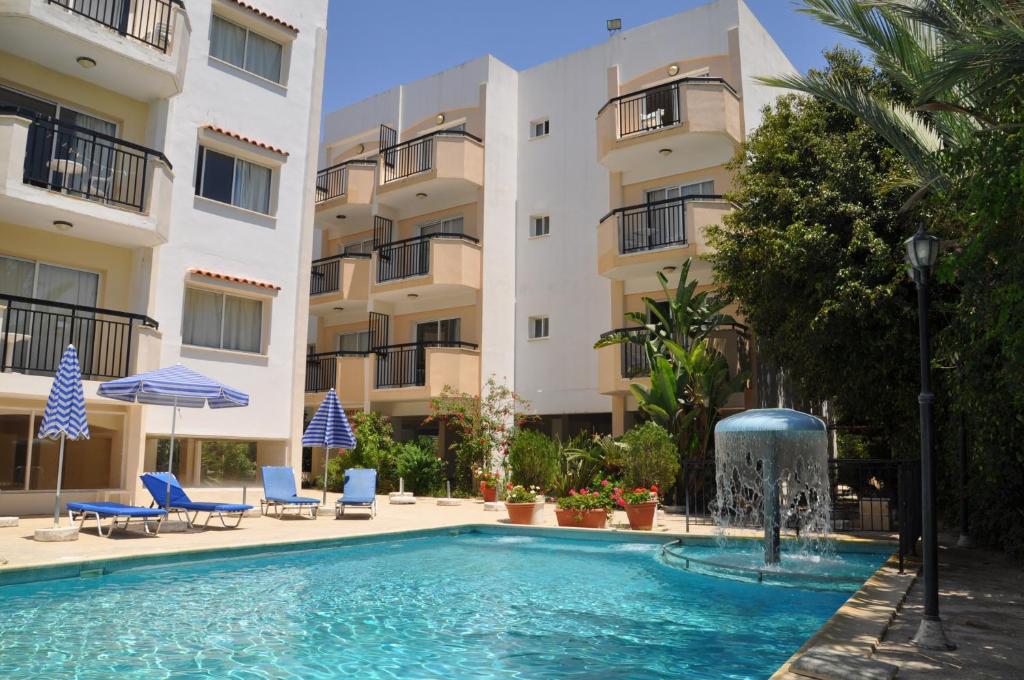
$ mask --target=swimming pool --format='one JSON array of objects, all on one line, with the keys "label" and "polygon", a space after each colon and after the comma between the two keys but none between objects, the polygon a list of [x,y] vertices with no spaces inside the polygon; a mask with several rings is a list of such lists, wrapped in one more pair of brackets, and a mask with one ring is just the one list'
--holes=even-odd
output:
[{"label": "swimming pool", "polygon": [[[99,578],[72,578],[4,586],[0,592],[0,677],[153,678],[430,678],[535,678],[613,675],[619,678],[760,678],[770,676],[847,598],[850,592],[823,592],[720,579],[669,566],[659,559],[660,543],[584,540],[542,535],[476,531],[449,535],[430,534],[358,544],[120,570]],[[865,579],[886,559],[880,553],[854,557]]]}]

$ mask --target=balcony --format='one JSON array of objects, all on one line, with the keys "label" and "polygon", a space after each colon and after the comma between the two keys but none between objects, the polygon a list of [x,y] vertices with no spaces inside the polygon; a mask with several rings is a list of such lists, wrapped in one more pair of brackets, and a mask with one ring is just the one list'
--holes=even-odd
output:
[{"label": "balcony", "polygon": [[438,131],[391,146],[383,147],[379,155],[381,167],[380,184],[377,190],[378,202],[395,210],[400,218],[418,214],[424,214],[452,206],[476,201],[478,192],[483,185],[483,143],[478,137],[463,131]]},{"label": "balcony", "polygon": [[351,253],[326,257],[314,260],[311,269],[310,292],[310,309],[313,314],[325,313],[340,305],[354,311],[365,309],[369,293],[371,255],[361,253]]},{"label": "balcony", "polygon": [[440,394],[446,385],[458,391],[478,396],[480,388],[480,355],[476,344],[458,341],[438,341],[390,345],[377,348],[372,356],[374,380],[371,401],[425,401]]},{"label": "balcony", "polygon": [[334,232],[330,234],[333,239],[343,234],[343,226],[370,216],[376,179],[376,161],[368,160],[352,160],[323,169],[317,173],[315,186],[316,196],[316,212],[318,222]]},{"label": "balcony", "polygon": [[705,228],[719,224],[723,216],[732,210],[732,204],[715,195],[703,196],[689,196],[618,208],[604,216],[598,226],[598,274],[614,280],[627,280],[655,276],[656,272],[667,267],[676,267],[687,258],[692,258],[691,275],[704,283],[710,283],[710,265],[698,257],[710,252],[705,239]]},{"label": "balcony", "polygon": [[371,292],[375,299],[390,302],[397,302],[412,297],[427,299],[471,296],[481,289],[481,248],[477,239],[463,234],[438,233],[387,243],[375,250],[373,255],[374,281]]},{"label": "balcony", "polygon": [[[0,42],[6,51],[60,72],[142,101],[168,98],[181,92],[184,80],[191,29],[182,0],[0,0]],[[92,60],[93,64],[85,68],[78,60],[83,57]]]},{"label": "balcony", "polygon": [[615,334],[626,334],[632,341],[620,344],[598,348],[598,392],[607,395],[620,395],[629,394],[629,384],[636,383],[649,386],[649,364],[643,343],[649,332],[645,327],[632,327],[612,330],[602,334],[602,338]]},{"label": "balcony", "polygon": [[741,102],[735,90],[721,78],[682,78],[670,82],[611,99],[602,107],[597,116],[598,161],[611,171],[623,173],[622,184],[628,184],[720,165],[730,160],[743,137]]},{"label": "balcony", "polygon": [[368,352],[334,351],[307,355],[305,383],[306,401],[310,404],[318,404],[324,392],[333,387],[336,391],[343,406],[347,408],[365,408]]},{"label": "balcony", "polygon": [[[114,310],[56,302],[42,299],[0,294],[0,372],[3,376],[3,393],[44,397],[48,393],[65,348],[71,343],[76,347],[83,378],[87,381],[103,381],[122,377],[153,368],[158,357],[157,322],[147,316]],[[94,396],[96,386],[86,384],[86,396]]]},{"label": "balcony", "polygon": [[58,222],[70,223],[74,236],[129,247],[158,245],[167,241],[173,177],[170,164],[162,153],[137,144],[11,107],[0,107],[0,212],[8,222],[50,230]]}]

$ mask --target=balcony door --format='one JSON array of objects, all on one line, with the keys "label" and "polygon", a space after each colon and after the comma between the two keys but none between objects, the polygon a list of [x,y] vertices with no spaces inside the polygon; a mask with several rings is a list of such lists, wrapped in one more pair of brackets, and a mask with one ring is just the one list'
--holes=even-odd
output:
[{"label": "balcony door", "polygon": [[[93,334],[95,312],[75,310],[73,317],[69,309],[38,303],[11,302],[5,313],[3,323],[8,345],[3,348],[5,365],[27,372],[53,373],[56,369],[65,346],[70,342],[76,345],[83,374],[88,375],[92,369],[92,357],[95,345]],[[8,256],[0,256],[0,293],[88,307],[96,307],[100,277],[97,273]]]},{"label": "balcony door", "polygon": [[645,248],[656,248],[686,242],[684,205],[682,201],[667,203],[663,202],[690,196],[709,195],[714,193],[714,181],[706,181],[698,183],[658,188],[647,192],[646,234],[639,234],[640,239],[646,237]]},{"label": "balcony door", "polygon": [[442,343],[458,342],[460,338],[460,318],[455,318],[415,323],[415,336],[417,345],[416,367],[418,384],[422,384],[425,377],[425,347]]}]

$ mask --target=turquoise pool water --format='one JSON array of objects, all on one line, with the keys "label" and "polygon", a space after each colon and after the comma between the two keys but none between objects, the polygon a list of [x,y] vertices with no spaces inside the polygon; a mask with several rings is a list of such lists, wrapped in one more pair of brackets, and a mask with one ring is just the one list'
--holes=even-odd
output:
[{"label": "turquoise pool water", "polygon": [[[663,564],[657,544],[587,541],[532,536],[471,533],[236,558],[118,571],[100,578],[45,581],[0,587],[0,677],[7,678],[532,678],[613,676],[617,678],[766,678],[844,602],[850,592],[823,592],[720,579]],[[850,557],[867,578],[885,557],[868,553]]]}]

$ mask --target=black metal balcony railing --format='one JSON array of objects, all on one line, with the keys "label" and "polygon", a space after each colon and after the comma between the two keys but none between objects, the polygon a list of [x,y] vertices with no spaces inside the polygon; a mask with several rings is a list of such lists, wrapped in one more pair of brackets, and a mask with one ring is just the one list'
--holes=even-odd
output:
[{"label": "black metal balcony railing", "polygon": [[381,148],[380,154],[383,174],[382,183],[387,183],[408,177],[412,175],[430,170],[433,166],[434,150],[434,141],[436,137],[461,137],[471,139],[478,142],[483,142],[480,138],[470,133],[460,130],[441,130],[390,146]]},{"label": "black metal balcony railing", "polygon": [[311,354],[307,355],[305,382],[305,391],[310,393],[325,392],[337,385],[337,357],[364,357],[368,356],[368,351],[356,351],[340,350],[337,351]]},{"label": "black metal balcony railing", "polygon": [[341,261],[346,258],[359,259],[368,259],[372,256],[367,253],[345,253],[317,259],[313,261],[311,269],[310,295],[317,295],[341,291]]},{"label": "black metal balcony railing", "polygon": [[608,331],[599,336],[603,339],[612,335],[624,335],[628,336],[628,341],[619,345],[621,360],[621,378],[633,378],[649,375],[650,368],[644,344],[651,332],[646,327],[628,327]]},{"label": "black metal balcony railing", "polygon": [[456,233],[437,233],[391,242],[380,246],[377,251],[377,282],[381,283],[428,274],[430,262],[430,242],[435,239],[455,239],[477,244],[479,240],[468,235]]},{"label": "black metal balcony railing", "polygon": [[687,241],[685,218],[685,207],[687,201],[710,200],[722,200],[722,196],[714,194],[706,195],[691,195],[614,209],[602,218],[601,223],[613,216],[617,218],[619,227],[619,252],[623,254],[651,250],[664,247],[686,245]]},{"label": "black metal balcony railing", "polygon": [[109,379],[123,377],[130,373],[134,342],[134,325],[158,328],[157,322],[147,316],[112,310],[11,295],[0,295],[0,305],[4,306],[0,331],[0,372],[9,371],[36,374],[55,374],[64,350],[70,343],[76,347],[83,376],[87,379]]},{"label": "black metal balcony railing", "polygon": [[735,95],[736,91],[722,78],[714,77],[685,77],[676,80],[610,99],[599,111],[599,113],[612,104],[617,104],[618,108],[617,132],[619,137],[670,127],[680,123],[682,119],[682,109],[679,96],[680,86],[695,85],[720,85]]},{"label": "black metal balcony railing", "polygon": [[363,165],[374,166],[376,161],[359,159],[342,162],[318,171],[316,178],[316,203],[320,203],[338,198],[346,194],[348,190],[348,180],[349,168],[355,165]]},{"label": "black metal balcony railing", "polygon": [[82,16],[114,30],[121,35],[140,41],[163,52],[167,51],[170,42],[174,5],[184,8],[183,0],[47,0],[51,4],[55,4],[75,14]]},{"label": "black metal balcony railing", "polygon": [[146,210],[147,183],[151,164],[159,160],[170,169],[171,165],[163,153],[125,140],[53,119],[19,107],[0,106],[0,113],[14,114],[31,120],[27,137],[23,179],[25,183],[63,192],[93,201],[142,212]]},{"label": "black metal balcony railing", "polygon": [[376,349],[377,355],[375,385],[377,389],[417,386],[425,386],[426,374],[426,349],[431,347],[458,348],[476,350],[479,345],[460,341],[426,341],[422,342],[388,345]]}]

